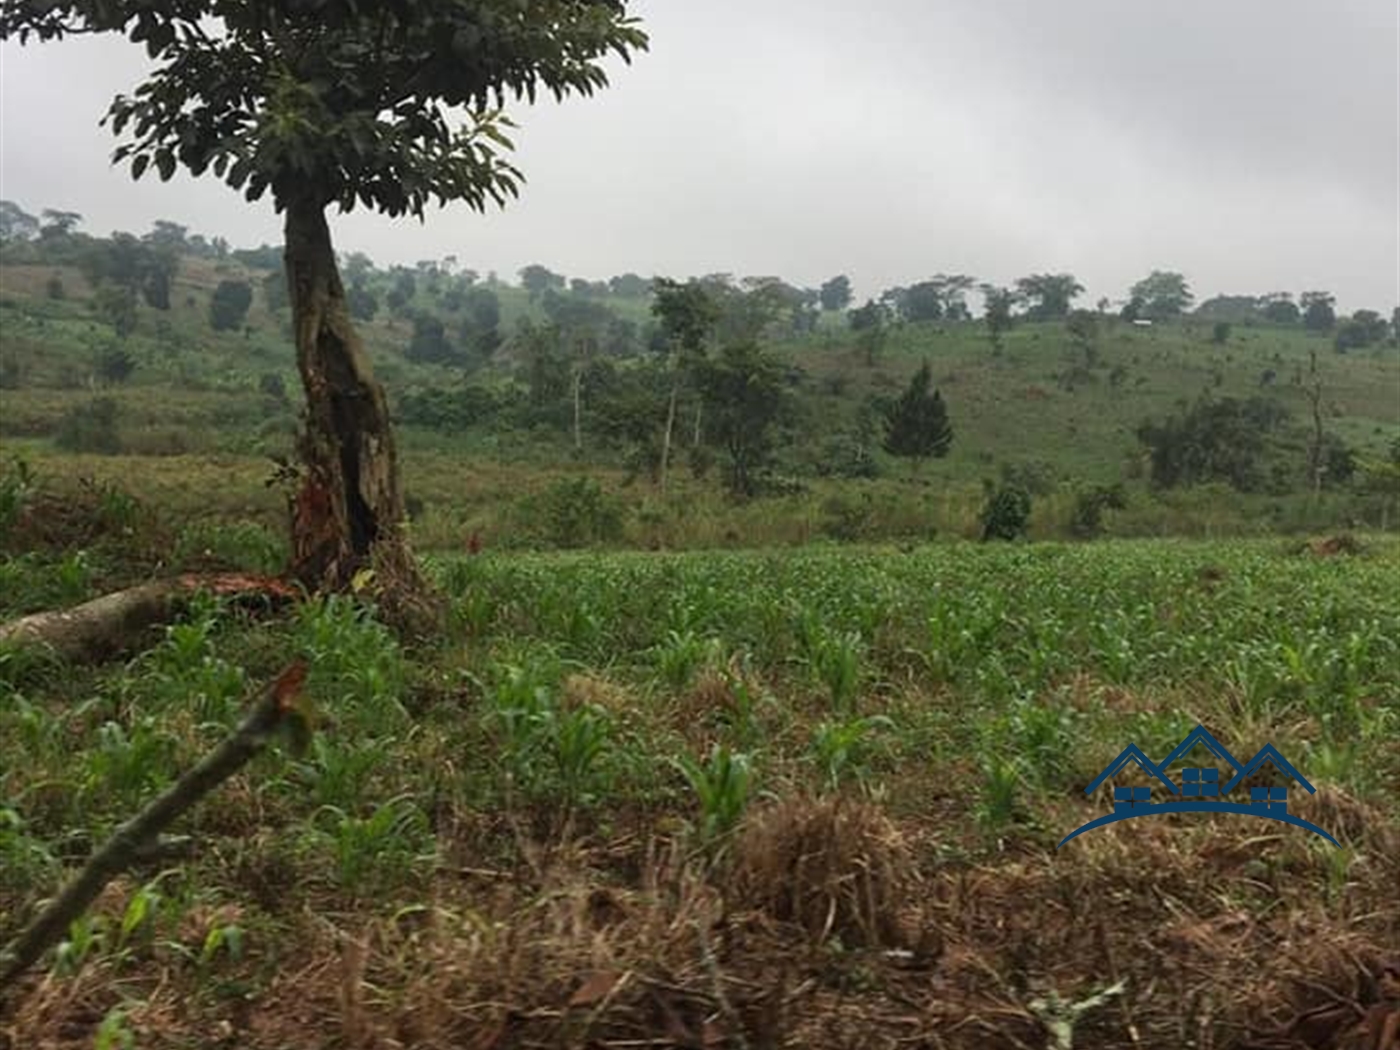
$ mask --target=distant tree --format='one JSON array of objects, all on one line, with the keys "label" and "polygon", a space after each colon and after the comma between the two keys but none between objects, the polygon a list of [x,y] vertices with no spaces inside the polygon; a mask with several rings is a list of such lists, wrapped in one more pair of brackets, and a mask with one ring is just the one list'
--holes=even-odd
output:
[{"label": "distant tree", "polygon": [[670,279],[658,277],[653,282],[654,293],[652,311],[659,321],[663,344],[671,358],[672,378],[663,437],[659,475],[659,482],[664,490],[667,479],[681,378],[684,370],[695,369],[704,358],[707,344],[723,315],[714,282],[693,279],[683,284]]},{"label": "distant tree", "polygon": [[362,281],[351,283],[346,292],[346,304],[351,317],[358,321],[371,322],[377,314],[379,307],[379,299],[376,293]]},{"label": "distant tree", "polygon": [[1011,328],[1014,322],[1013,309],[1017,301],[1016,293],[1008,289],[987,284],[982,286],[984,298],[984,321],[994,352],[1000,354],[1003,334]]},{"label": "distant tree", "polygon": [[46,297],[52,300],[62,300],[66,298],[66,290],[61,277],[55,273],[50,276],[46,282]]},{"label": "distant tree", "polygon": [[819,292],[821,308],[827,311],[841,311],[848,307],[852,298],[852,291],[849,277],[843,274],[828,280],[822,284]]},{"label": "distant tree", "polygon": [[152,230],[144,236],[143,241],[158,247],[165,247],[178,250],[188,247],[187,233],[189,229],[185,226],[168,220],[154,220]]},{"label": "distant tree", "polygon": [[1400,340],[1400,306],[1396,306],[1393,310],[1391,317],[1391,339]]},{"label": "distant tree", "polygon": [[1231,334],[1231,323],[1224,321],[1217,321],[1212,328],[1212,341],[1218,345],[1222,345],[1228,342]]},{"label": "distant tree", "polygon": [[910,322],[937,321],[943,317],[944,309],[942,290],[936,282],[930,280],[917,282],[905,289],[901,301],[903,318]]},{"label": "distant tree", "polygon": [[135,358],[123,347],[117,344],[109,344],[100,351],[97,357],[96,373],[107,384],[120,384],[125,382],[135,370],[137,363]]},{"label": "distant tree", "polygon": [[130,287],[117,284],[108,284],[99,287],[94,297],[94,305],[98,316],[112,326],[117,336],[123,339],[136,330],[138,319],[136,297]]},{"label": "distant tree", "polygon": [[1300,297],[1303,325],[1308,331],[1315,332],[1329,331],[1336,325],[1335,296],[1325,291],[1306,291]]},{"label": "distant tree", "polygon": [[1066,319],[1066,329],[1083,356],[1085,367],[1092,369],[1098,365],[1098,345],[1099,323],[1098,316],[1095,312],[1083,309],[1077,309],[1070,312]]},{"label": "distant tree", "polygon": [[252,288],[245,280],[225,280],[219,282],[210,300],[209,319],[211,327],[216,331],[230,331],[242,327],[253,298]]},{"label": "distant tree", "polygon": [[1138,428],[1137,437],[1149,452],[1152,483],[1159,489],[1221,480],[1242,491],[1254,491],[1263,484],[1261,461],[1267,435],[1279,428],[1287,416],[1286,410],[1277,400],[1255,397],[1243,401],[1231,398],[1215,401],[1204,398],[1183,412],[1159,422],[1147,421]]},{"label": "distant tree", "polygon": [[1019,297],[1027,303],[1026,315],[1029,320],[1038,321],[1063,320],[1068,313],[1073,300],[1083,293],[1084,288],[1073,275],[1066,273],[1056,274],[1037,274],[1019,279],[1015,284]]},{"label": "distant tree", "polygon": [[530,264],[518,270],[522,287],[529,293],[529,297],[532,301],[538,298],[547,290],[551,289],[562,290],[565,286],[566,280],[564,276],[553,272],[543,265],[537,264]]},{"label": "distant tree", "polygon": [[45,221],[39,231],[39,238],[46,240],[70,236],[83,221],[83,217],[80,213],[46,208],[41,213]]},{"label": "distant tree", "polygon": [[731,493],[745,498],[756,492],[756,476],[771,451],[772,431],[782,404],[782,373],[779,365],[754,344],[732,344],[724,347],[715,358],[702,360],[696,366],[699,390],[707,410],[707,439],[727,452],[726,482]]},{"label": "distant tree", "polygon": [[1204,320],[1234,324],[1251,324],[1263,318],[1262,309],[1262,302],[1259,297],[1247,295],[1218,295],[1199,304],[1194,311],[1194,316]]},{"label": "distant tree", "polygon": [[1154,321],[1169,320],[1180,316],[1189,309],[1194,297],[1184,276],[1178,272],[1154,270],[1149,276],[1137,282],[1131,289],[1130,297],[1140,303],[1138,315]]},{"label": "distant tree", "polygon": [[40,227],[39,219],[25,211],[13,201],[0,200],[0,241],[21,240],[29,240],[38,235]]},{"label": "distant tree", "polygon": [[413,317],[413,331],[405,356],[412,361],[420,363],[447,364],[462,364],[462,355],[447,337],[443,322],[432,314],[418,313]]},{"label": "distant tree", "polygon": [[351,252],[344,256],[341,265],[345,278],[351,282],[362,281],[373,275],[375,268],[372,260],[365,253]]},{"label": "distant tree", "polygon": [[1287,292],[1275,292],[1262,297],[1262,317],[1271,323],[1283,325],[1294,325],[1299,323],[1301,319],[1301,313],[1291,294]]},{"label": "distant tree", "polygon": [[1130,296],[1123,306],[1120,312],[1120,319],[1130,323],[1134,322],[1144,317],[1145,302],[1140,296]]},{"label": "distant tree", "polygon": [[904,393],[890,406],[886,415],[883,448],[892,455],[913,459],[915,465],[929,456],[941,458],[948,453],[953,435],[946,408],[939,392],[931,389],[931,374],[929,364],[925,361],[912,378]]},{"label": "distant tree", "polygon": [[168,245],[160,245],[148,251],[143,261],[141,276],[141,293],[148,306],[161,311],[169,310],[172,285],[179,266],[179,258],[174,248]]},{"label": "distant tree", "polygon": [[852,330],[859,332],[866,329],[881,327],[884,323],[886,312],[881,304],[871,298],[862,306],[848,313],[848,322]]},{"label": "distant tree", "polygon": [[608,283],[609,289],[613,295],[626,298],[641,298],[647,296],[652,291],[652,282],[634,273],[629,272],[609,279]]},{"label": "distant tree", "polygon": [[1389,326],[1385,320],[1378,311],[1363,309],[1354,312],[1349,320],[1360,326],[1366,337],[1366,345],[1381,343],[1387,338]]}]

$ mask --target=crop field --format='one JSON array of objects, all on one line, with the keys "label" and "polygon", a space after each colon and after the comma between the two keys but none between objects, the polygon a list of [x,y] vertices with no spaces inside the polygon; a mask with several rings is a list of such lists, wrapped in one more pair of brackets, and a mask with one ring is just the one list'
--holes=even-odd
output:
[{"label": "crop field", "polygon": [[[115,881],[30,977],[0,1031],[7,1048],[772,1047],[1334,1047],[1388,991],[1367,977],[1400,948],[1400,543],[1377,536],[1337,551],[1275,540],[815,549],[776,553],[481,554],[428,561],[451,606],[450,629],[430,643],[406,648],[363,607],[342,596],[269,612],[207,596],[125,662],[84,669],[15,649],[0,656],[0,938],[114,829],[228,733],[257,687],[298,655],[309,662],[310,738],[271,749],[196,809],[138,870]],[[1055,847],[1069,831],[1113,807],[1110,786],[1084,790],[1130,741],[1158,761],[1199,723],[1240,757],[1273,743],[1317,789],[1292,788],[1288,809],[1332,834],[1341,847],[1283,823],[1195,813],[1121,822]],[[90,556],[14,550],[0,562],[3,617],[94,594],[122,570],[99,541]],[[1268,766],[1245,786],[1290,783]]]}]

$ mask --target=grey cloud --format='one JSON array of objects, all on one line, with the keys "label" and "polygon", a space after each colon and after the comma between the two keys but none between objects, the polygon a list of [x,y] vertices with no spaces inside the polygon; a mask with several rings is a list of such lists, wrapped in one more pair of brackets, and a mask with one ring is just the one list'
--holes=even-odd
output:
[{"label": "grey cloud", "polygon": [[[533,260],[578,275],[602,276],[628,269],[646,273],[775,273],[809,284],[846,270],[862,295],[937,271],[961,271],[1004,282],[1031,271],[1067,268],[1089,285],[1088,297],[1119,296],[1148,269],[1167,266],[1185,271],[1199,294],[1325,287],[1337,291],[1343,307],[1388,308],[1400,299],[1400,29],[1390,0],[1241,0],[1150,5],[1110,0],[946,0],[940,4],[895,0],[869,5],[727,0],[682,4],[651,0],[637,6],[653,37],[652,52],[615,71],[613,87],[594,98],[517,110],[519,163],[529,179],[523,198],[501,213],[477,215],[463,207],[431,212],[425,224],[358,214],[336,218],[338,243],[393,262],[455,254],[466,264],[507,274]],[[140,228],[166,216],[240,243],[277,239],[276,216],[208,180],[135,185],[105,165],[113,141],[95,124],[111,95],[131,87],[143,66],[139,50],[118,41],[75,41],[2,50],[3,193],[34,207],[57,204],[88,212],[94,229]]]}]

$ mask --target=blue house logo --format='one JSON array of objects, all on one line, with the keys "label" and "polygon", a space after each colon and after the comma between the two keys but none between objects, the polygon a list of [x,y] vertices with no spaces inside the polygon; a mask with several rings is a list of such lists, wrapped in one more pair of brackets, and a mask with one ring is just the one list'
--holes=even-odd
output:
[{"label": "blue house logo", "polygon": [[[1080,826],[1060,841],[1059,846],[1088,831],[1122,820],[1179,812],[1234,813],[1284,822],[1308,830],[1340,846],[1332,836],[1315,824],[1288,813],[1287,787],[1251,787],[1248,801],[1225,801],[1225,796],[1268,762],[1311,794],[1317,790],[1268,742],[1246,763],[1242,764],[1207,730],[1200,724],[1165,758],[1157,764],[1130,742],[1084,791],[1089,796],[1131,762],[1149,774],[1171,793],[1163,802],[1152,802],[1151,787],[1114,786],[1114,812]],[[1228,779],[1222,782],[1220,768],[1184,767],[1180,786],[1172,781],[1168,772],[1172,763],[1200,743],[1228,768]]]}]

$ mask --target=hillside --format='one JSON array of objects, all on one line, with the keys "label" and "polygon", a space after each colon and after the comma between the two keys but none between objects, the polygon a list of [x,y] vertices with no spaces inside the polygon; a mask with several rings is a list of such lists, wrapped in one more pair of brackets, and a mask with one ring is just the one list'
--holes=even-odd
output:
[{"label": "hillside", "polygon": [[[782,282],[766,286],[790,295],[751,330],[782,369],[783,403],[765,452],[767,500],[735,503],[725,497],[714,463],[722,448],[697,456],[678,438],[678,469],[666,497],[644,479],[659,425],[668,388],[663,339],[641,278],[567,284],[558,274],[533,291],[436,264],[385,271],[354,255],[343,262],[347,286],[370,302],[357,323],[400,422],[406,477],[421,545],[454,547],[482,529],[504,544],[551,544],[540,494],[558,491],[559,478],[586,472],[607,490],[594,512],[621,522],[586,526],[581,540],[654,546],[798,542],[822,535],[838,538],[976,534],[984,482],[1015,480],[1036,498],[1030,535],[1064,535],[1077,494],[1092,485],[1126,485],[1129,506],[1110,515],[1112,533],[1249,531],[1357,521],[1387,525],[1394,515],[1356,484],[1330,486],[1322,501],[1308,500],[1310,354],[1317,353],[1326,435],[1356,462],[1383,461],[1400,432],[1400,357],[1391,338],[1341,354],[1331,335],[1247,317],[1222,332],[1213,312],[1147,326],[1080,311],[1074,324],[1021,318],[993,348],[982,320],[905,321],[892,316],[874,345],[838,311],[819,311]],[[276,251],[175,250],[166,310],[132,294],[134,313],[119,336],[108,277],[94,277],[92,258],[113,243],[71,234],[66,241],[8,243],[0,252],[0,433],[4,447],[57,476],[118,479],[186,514],[231,516],[277,525],[280,498],[262,484],[275,457],[290,453],[299,393]],[[1249,491],[1150,488],[1139,428],[1198,401],[1265,399],[1287,416],[1268,441],[1268,484]],[[945,403],[954,435],[947,458],[911,465],[881,451],[882,413],[924,361]],[[253,294],[245,315],[226,332],[211,328],[211,302],[221,282],[245,283]],[[111,401],[107,444],[72,435],[99,398]],[[766,287],[754,282],[724,287],[735,309],[752,307]],[[578,331],[591,332],[588,360],[572,357]],[[578,434],[574,434],[572,379],[581,368]]]}]

